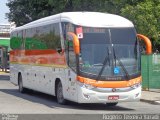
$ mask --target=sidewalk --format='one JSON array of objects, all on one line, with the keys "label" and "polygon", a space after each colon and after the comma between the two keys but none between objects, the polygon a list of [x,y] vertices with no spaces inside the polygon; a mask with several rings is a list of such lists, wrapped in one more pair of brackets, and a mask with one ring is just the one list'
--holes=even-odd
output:
[{"label": "sidewalk", "polygon": [[1,69],[0,70],[0,75],[9,75],[9,71],[8,68],[6,72]]},{"label": "sidewalk", "polygon": [[0,71],[0,75],[9,75],[9,71],[5,72],[4,71]]},{"label": "sidewalk", "polygon": [[150,104],[160,105],[160,89],[158,90],[150,91],[152,90],[148,91],[142,91],[142,95],[140,101],[145,102],[152,103]]}]

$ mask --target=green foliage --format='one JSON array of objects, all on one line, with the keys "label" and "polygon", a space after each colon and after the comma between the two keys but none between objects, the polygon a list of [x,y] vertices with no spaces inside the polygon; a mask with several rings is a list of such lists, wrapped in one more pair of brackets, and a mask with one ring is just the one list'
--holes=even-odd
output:
[{"label": "green foliage", "polygon": [[121,15],[125,16],[126,17],[135,23],[137,30],[140,33],[142,33],[146,35],[150,38],[157,40],[158,40],[159,36],[159,25],[158,27],[160,17],[159,16],[158,14],[160,14],[160,1],[158,4],[152,0],[148,0],[144,2],[142,2],[140,3],[135,6],[128,5],[124,6],[126,7],[121,9]]},{"label": "green foliage", "polygon": [[9,3],[8,1],[7,5],[10,9],[10,12],[5,15],[8,17],[9,21],[14,21],[18,27],[19,26],[20,26],[27,23],[40,18],[54,14],[52,6],[48,3],[48,0],[9,0]]},{"label": "green foliage", "polygon": [[121,9],[121,15],[126,17],[132,21],[133,21],[137,29],[138,33],[140,33],[144,34],[150,38],[151,39],[158,43],[160,42],[159,40],[160,28],[160,0],[146,0],[143,2],[138,2],[140,3],[134,6],[130,5],[127,4],[124,8]]}]

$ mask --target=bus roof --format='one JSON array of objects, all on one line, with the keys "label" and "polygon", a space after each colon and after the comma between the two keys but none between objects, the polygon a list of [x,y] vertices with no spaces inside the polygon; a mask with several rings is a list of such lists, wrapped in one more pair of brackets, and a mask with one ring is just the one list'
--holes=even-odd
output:
[{"label": "bus roof", "polygon": [[117,15],[105,13],[95,12],[66,12],[58,14],[43,18],[37,20],[24,25],[20,27],[15,28],[13,31],[19,30],[21,29],[25,29],[34,27],[41,26],[53,23],[60,22],[69,22],[77,25],[89,27],[109,27],[107,28],[114,27],[134,27],[133,23],[127,19],[123,17]]}]

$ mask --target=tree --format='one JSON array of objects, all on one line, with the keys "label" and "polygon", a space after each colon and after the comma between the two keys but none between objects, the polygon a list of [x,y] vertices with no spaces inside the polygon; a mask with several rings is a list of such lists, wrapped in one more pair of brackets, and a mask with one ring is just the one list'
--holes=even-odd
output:
[{"label": "tree", "polygon": [[52,14],[54,14],[52,8],[52,7],[48,2],[48,0],[9,0],[9,3],[8,1],[7,5],[10,9],[10,12],[5,15],[8,17],[9,21],[13,21],[15,22],[17,26],[20,26],[27,23],[42,17],[48,16]]},{"label": "tree", "polygon": [[20,26],[27,23],[37,19],[51,15],[58,13],[72,11],[99,11],[106,12],[105,7],[111,0],[108,1],[104,0],[96,1],[98,0],[8,0],[7,6],[10,8],[10,12],[5,15],[8,17],[9,21],[14,21],[18,27],[19,26]]},{"label": "tree", "polygon": [[[128,5],[128,4],[123,8],[121,10],[121,15],[126,17],[132,21],[135,25],[138,32],[139,33],[141,33],[149,37],[152,41],[153,45],[157,45],[156,46],[160,44],[160,25],[160,0],[144,0],[144,1],[139,3],[134,6]],[[159,48],[160,50],[160,47]]]}]

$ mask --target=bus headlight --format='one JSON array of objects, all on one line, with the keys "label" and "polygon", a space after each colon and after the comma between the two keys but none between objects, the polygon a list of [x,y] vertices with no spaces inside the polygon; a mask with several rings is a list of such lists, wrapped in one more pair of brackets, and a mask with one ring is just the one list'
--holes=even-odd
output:
[{"label": "bus headlight", "polygon": [[137,83],[133,85],[132,84],[131,88],[135,89],[141,86],[141,83]]},{"label": "bus headlight", "polygon": [[87,89],[91,89],[95,88],[95,87],[89,84],[85,84],[85,83],[78,82],[78,85],[82,87]]},{"label": "bus headlight", "polygon": [[87,89],[93,89],[95,87],[89,84],[84,84],[83,87]]}]

